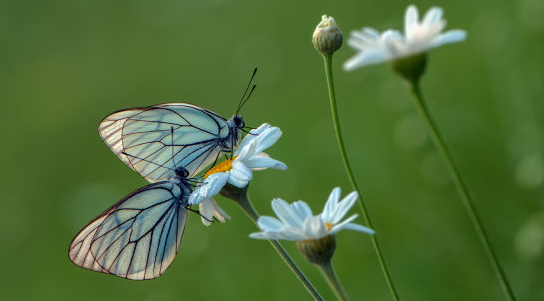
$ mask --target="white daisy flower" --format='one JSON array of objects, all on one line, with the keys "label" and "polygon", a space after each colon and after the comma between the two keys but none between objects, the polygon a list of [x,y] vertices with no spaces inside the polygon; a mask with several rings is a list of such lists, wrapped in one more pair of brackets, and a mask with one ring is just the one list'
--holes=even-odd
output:
[{"label": "white daisy flower", "polygon": [[347,43],[359,53],[344,63],[343,67],[345,71],[350,71],[366,65],[374,64],[406,57],[425,52],[432,48],[438,47],[442,45],[461,41],[466,38],[466,32],[463,30],[453,30],[443,33],[440,32],[446,27],[446,22],[443,18],[443,10],[438,7],[433,7],[428,10],[420,23],[418,10],[415,5],[410,5],[406,10],[404,24],[404,35],[400,32],[396,30],[387,30],[381,34],[375,29],[366,27],[359,31],[352,31]]},{"label": "white daisy flower", "polygon": [[283,163],[277,160],[271,158],[263,151],[271,146],[278,140],[282,133],[278,127],[273,127],[268,124],[263,124],[258,128],[251,131],[242,141],[236,150],[232,159],[226,160],[210,169],[204,176],[205,180],[200,186],[195,189],[189,198],[189,204],[193,205],[198,204],[207,199],[219,193],[225,184],[229,183],[239,188],[246,187],[253,176],[252,170],[261,170],[269,168],[280,169],[284,170],[288,167]]},{"label": "white daisy flower", "polygon": [[356,213],[345,220],[341,221],[350,208],[355,204],[358,196],[356,192],[352,192],[340,201],[341,190],[338,186],[331,193],[322,213],[318,215],[314,216],[309,206],[304,201],[299,201],[289,204],[285,201],[281,199],[274,199],[272,202],[272,207],[279,219],[273,217],[265,216],[260,217],[258,221],[258,225],[262,232],[249,234],[251,238],[262,239],[280,239],[292,241],[300,241],[317,240],[330,235],[334,235],[341,230],[346,229],[358,231],[370,234],[374,234],[373,230],[357,224],[351,223],[357,216]]}]

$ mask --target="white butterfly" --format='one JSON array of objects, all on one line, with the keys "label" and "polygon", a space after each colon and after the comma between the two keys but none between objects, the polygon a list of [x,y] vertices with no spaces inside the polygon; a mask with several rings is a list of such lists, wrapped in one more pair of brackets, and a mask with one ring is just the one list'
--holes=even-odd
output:
[{"label": "white butterfly", "polygon": [[76,235],[69,248],[69,256],[72,262],[84,268],[136,280],[152,279],[161,275],[171,263],[178,251],[187,216],[188,198],[192,191],[192,187],[187,180],[197,174],[224,152],[231,152],[239,140],[244,124],[243,118],[237,115],[228,120],[208,110],[187,103],[171,103],[142,108],[123,110],[109,115],[100,123],[99,130],[101,137],[117,156],[130,167],[152,183],[130,194],[93,220]]},{"label": "white butterfly", "polygon": [[177,184],[169,180],[157,183],[153,183],[133,192],[105,211],[92,221],[79,232],[73,240],[69,249],[69,256],[72,262],[84,268],[135,280],[142,280],[155,278],[161,275],[170,265],[178,251],[187,219],[187,199],[191,192],[190,186],[183,182]]},{"label": "white butterfly", "polygon": [[170,103],[141,108],[128,109],[116,112],[108,116],[100,123],[99,132],[103,140],[122,161],[149,181],[153,183],[158,181],[167,180],[174,176],[176,167],[183,167],[189,172],[188,176],[193,177],[215,160],[223,152],[230,152],[240,138],[240,131],[245,125],[243,118],[237,115],[228,120],[208,110],[186,103]]},{"label": "white butterfly", "polygon": [[[133,192],[105,211],[83,228],[72,241],[69,250],[69,258],[77,265],[87,269],[112,274],[126,279],[142,280],[155,278],[161,275],[170,265],[178,251],[187,219],[188,199],[193,189],[188,179],[194,177],[223,153],[232,152],[238,141],[245,124],[243,118],[237,115],[241,107],[248,99],[255,87],[247,95],[249,84],[234,116],[228,120],[206,109],[188,103],[173,103],[122,110],[109,115],[100,123],[99,132],[103,140],[120,159],[147,180],[152,183]],[[255,68],[250,83],[256,72]]]}]

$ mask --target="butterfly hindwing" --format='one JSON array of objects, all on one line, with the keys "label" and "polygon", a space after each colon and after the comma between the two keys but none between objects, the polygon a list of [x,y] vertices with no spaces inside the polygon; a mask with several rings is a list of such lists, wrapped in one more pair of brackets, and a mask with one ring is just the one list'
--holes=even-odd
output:
[{"label": "butterfly hindwing", "polygon": [[75,264],[87,269],[111,274],[124,278],[136,280],[152,279],[161,275],[169,266],[178,252],[187,217],[187,200],[190,190],[184,187],[169,181],[164,181],[148,185],[130,194],[97,217],[81,230],[72,241],[69,250],[69,257]]},{"label": "butterfly hindwing", "polygon": [[100,135],[105,142],[120,159],[150,182],[167,180],[174,177],[176,167],[184,167],[189,173],[189,177],[194,176],[217,158],[222,151],[230,151],[230,144],[234,134],[237,139],[238,132],[234,133],[231,123],[220,116],[208,110],[192,105],[184,103],[172,103],[142,108],[122,110],[106,117],[99,126]]}]

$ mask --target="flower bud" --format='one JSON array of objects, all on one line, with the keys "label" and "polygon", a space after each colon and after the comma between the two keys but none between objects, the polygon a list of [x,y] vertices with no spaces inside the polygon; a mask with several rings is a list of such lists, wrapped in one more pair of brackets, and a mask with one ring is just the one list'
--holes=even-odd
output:
[{"label": "flower bud", "polygon": [[335,235],[328,235],[322,238],[313,240],[297,241],[297,246],[299,250],[309,262],[320,265],[325,264],[330,262],[335,250],[336,245],[335,242]]},{"label": "flower bud", "polygon": [[341,31],[337,25],[333,17],[329,17],[326,15],[322,15],[322,20],[317,26],[313,34],[312,39],[313,44],[315,49],[319,52],[323,54],[329,54],[334,52],[340,48],[342,44],[343,40],[343,36]]}]

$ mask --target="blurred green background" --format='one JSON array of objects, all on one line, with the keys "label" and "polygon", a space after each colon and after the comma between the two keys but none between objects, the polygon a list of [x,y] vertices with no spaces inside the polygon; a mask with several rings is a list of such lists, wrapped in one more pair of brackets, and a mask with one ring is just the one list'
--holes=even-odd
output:
[{"label": "blurred green background", "polygon": [[[218,196],[217,201],[232,217],[231,222],[204,227],[195,213],[190,215],[180,253],[168,271],[155,281],[136,282],[82,269],[69,262],[67,248],[74,235],[92,218],[146,182],[114,156],[98,136],[97,125],[105,115],[123,108],[170,102],[191,102],[230,118],[254,67],[260,67],[256,80],[258,88],[242,111],[248,125],[257,126],[265,122],[281,127],[285,135],[268,152],[288,165],[290,170],[257,172],[249,190],[255,206],[263,214],[271,215],[270,200],[278,196],[289,201],[306,200],[316,212],[320,211],[333,187],[342,186],[344,195],[351,190],[345,174],[332,127],[322,60],[311,45],[310,37],[322,14],[332,14],[345,34],[367,25],[382,30],[401,27],[407,1],[284,1],[213,0],[193,1],[157,0],[115,1],[95,0],[52,1],[0,0],[0,87],[2,143],[0,151],[3,168],[0,193],[2,203],[0,296],[4,299],[65,300],[309,300],[309,296],[267,242],[247,238],[256,228],[232,202]],[[433,50],[422,84],[430,107],[465,176],[496,251],[521,300],[544,300],[543,122],[544,2],[540,0],[500,1],[461,1],[416,1],[421,12],[434,5],[444,7],[449,29],[467,29],[468,40]],[[383,64],[345,73],[340,65],[355,52],[345,45],[335,56],[335,74],[340,116],[349,153],[398,289],[404,300],[503,300],[503,295],[454,188],[402,81]],[[348,231],[338,234],[334,264],[352,300],[391,300],[368,235]],[[317,270],[303,260],[292,243],[284,244],[327,300],[335,298]]]}]

